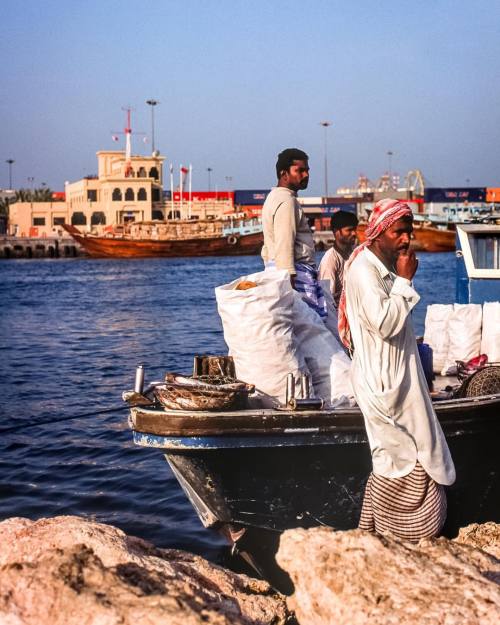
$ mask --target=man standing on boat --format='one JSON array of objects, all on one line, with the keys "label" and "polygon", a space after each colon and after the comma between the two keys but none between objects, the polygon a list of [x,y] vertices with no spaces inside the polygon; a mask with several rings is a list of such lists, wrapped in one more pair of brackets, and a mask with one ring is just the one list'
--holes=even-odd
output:
[{"label": "man standing on boat", "polygon": [[318,282],[313,235],[304,212],[297,199],[297,191],[307,189],[309,178],[308,154],[296,148],[287,148],[279,154],[276,165],[278,184],[268,194],[262,209],[262,217],[264,240],[262,255],[266,268],[273,267],[288,271],[292,285],[301,295],[305,302],[323,318],[327,318],[327,307],[323,292]]},{"label": "man standing on boat", "polygon": [[455,479],[455,469],[444,435],[435,414],[418,352],[410,313],[420,299],[411,282],[417,269],[418,261],[409,246],[413,225],[413,216],[408,204],[394,200],[382,200],[375,205],[366,230],[366,241],[355,249],[345,267],[344,289],[339,306],[339,333],[343,342],[353,353],[351,381],[356,399],[363,414],[372,455],[373,469],[367,483],[359,527],[368,531],[390,532],[402,538],[413,541],[438,535],[446,520],[446,497],[443,486],[452,484]]},{"label": "man standing on boat", "polygon": [[358,223],[357,217],[354,213],[340,210],[335,213],[331,218],[331,228],[334,238],[333,246],[324,254],[319,266],[319,280],[329,280],[330,284],[330,289],[334,302],[335,308],[338,308],[343,285],[344,266],[353,250],[356,243],[356,230]]}]

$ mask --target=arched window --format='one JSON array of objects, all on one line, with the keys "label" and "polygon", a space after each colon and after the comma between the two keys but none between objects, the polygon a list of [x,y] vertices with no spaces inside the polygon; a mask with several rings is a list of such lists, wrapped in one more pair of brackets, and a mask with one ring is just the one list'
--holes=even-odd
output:
[{"label": "arched window", "polygon": [[152,219],[155,220],[162,220],[164,219],[162,211],[154,210],[152,212]]},{"label": "arched window", "polygon": [[84,213],[82,212],[76,212],[72,214],[71,220],[71,224],[76,226],[77,225],[86,225],[87,223],[87,219]]},{"label": "arched window", "polygon": [[120,189],[119,188],[115,188],[112,193],[112,200],[115,201],[122,201],[122,194]]},{"label": "arched window", "polygon": [[146,189],[144,188],[140,188],[137,196],[138,201],[145,201],[147,200],[147,196]]},{"label": "arched window", "polygon": [[156,167],[152,167],[149,172],[149,177],[154,179],[157,180],[159,179],[159,175],[158,170]]},{"label": "arched window", "polygon": [[127,188],[125,194],[125,201],[134,201],[134,192],[132,188]]},{"label": "arched window", "polygon": [[180,211],[176,210],[172,211],[169,211],[168,215],[168,219],[172,220],[179,219],[180,219]]},{"label": "arched window", "polygon": [[105,225],[106,223],[105,213],[104,212],[96,211],[98,212],[93,212],[91,216],[91,225]]},{"label": "arched window", "polygon": [[153,202],[157,202],[160,201],[160,189],[158,188],[153,188],[152,191],[152,200]]},{"label": "arched window", "polygon": [[146,171],[144,167],[140,167],[139,171],[138,169],[137,177],[140,177],[145,178],[146,176]]}]

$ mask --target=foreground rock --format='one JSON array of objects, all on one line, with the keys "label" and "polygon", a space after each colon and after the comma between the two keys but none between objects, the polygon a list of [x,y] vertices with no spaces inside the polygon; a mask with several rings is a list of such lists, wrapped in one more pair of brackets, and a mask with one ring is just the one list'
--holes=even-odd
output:
[{"label": "foreground rock", "polygon": [[202,558],[181,551],[159,549],[139,538],[131,537],[114,527],[69,516],[33,521],[16,517],[0,523],[0,623],[7,625],[134,625],[196,625],[200,623],[219,625],[256,625],[285,623],[289,615],[283,597],[274,593],[268,584],[242,575],[237,575],[212,564]]},{"label": "foreground rock", "polygon": [[[289,573],[295,585],[295,593],[289,600],[289,608],[295,609],[300,625],[394,625],[497,625],[500,621],[500,560],[473,546],[442,538],[422,541],[418,546],[390,537],[381,537],[357,530],[335,532],[323,527],[309,530],[293,530],[285,532],[281,540],[277,559],[281,567]],[[463,543],[470,539],[474,545],[484,541],[493,550],[494,535],[499,536],[500,525],[489,524],[489,531],[471,530],[463,530],[460,539]]]}]

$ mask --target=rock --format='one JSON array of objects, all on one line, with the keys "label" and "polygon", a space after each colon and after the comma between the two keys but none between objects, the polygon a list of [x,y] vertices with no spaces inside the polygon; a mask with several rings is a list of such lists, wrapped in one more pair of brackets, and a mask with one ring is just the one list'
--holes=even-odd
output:
[{"label": "rock", "polygon": [[[291,530],[284,533],[281,539],[277,559],[280,566],[290,574],[295,586],[295,592],[288,600],[289,608],[295,610],[300,625],[417,625],[497,625],[500,621],[500,560],[472,546],[442,538],[422,541],[416,545],[388,536],[380,536],[359,530],[338,532],[325,528],[315,528],[308,530]],[[496,525],[497,537],[500,526]]]},{"label": "rock", "polygon": [[467,544],[480,549],[490,554],[500,560],[500,524],[489,522],[482,524],[472,524],[460,529],[458,536],[453,540],[463,544]]},{"label": "rock", "polygon": [[200,557],[176,550],[159,549],[139,538],[128,536],[118,528],[72,516],[63,516],[34,522],[23,518],[8,519],[0,524],[0,624],[5,625],[134,625],[197,625],[201,623],[217,625],[278,625],[286,622],[290,615],[283,597],[274,592],[267,583],[228,571],[211,563]]}]

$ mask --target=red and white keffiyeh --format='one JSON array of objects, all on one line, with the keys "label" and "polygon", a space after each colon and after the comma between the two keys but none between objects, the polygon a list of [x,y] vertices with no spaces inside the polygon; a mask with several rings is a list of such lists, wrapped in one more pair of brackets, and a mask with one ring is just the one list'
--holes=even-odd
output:
[{"label": "red and white keffiyeh", "polygon": [[343,343],[347,348],[352,349],[349,322],[346,313],[345,280],[348,269],[354,260],[365,247],[369,247],[373,241],[395,223],[399,219],[412,215],[411,209],[407,203],[397,200],[385,199],[376,203],[370,217],[365,233],[366,240],[360,245],[355,248],[345,265],[344,270],[344,286],[339,303],[338,314],[338,323],[339,335]]}]

